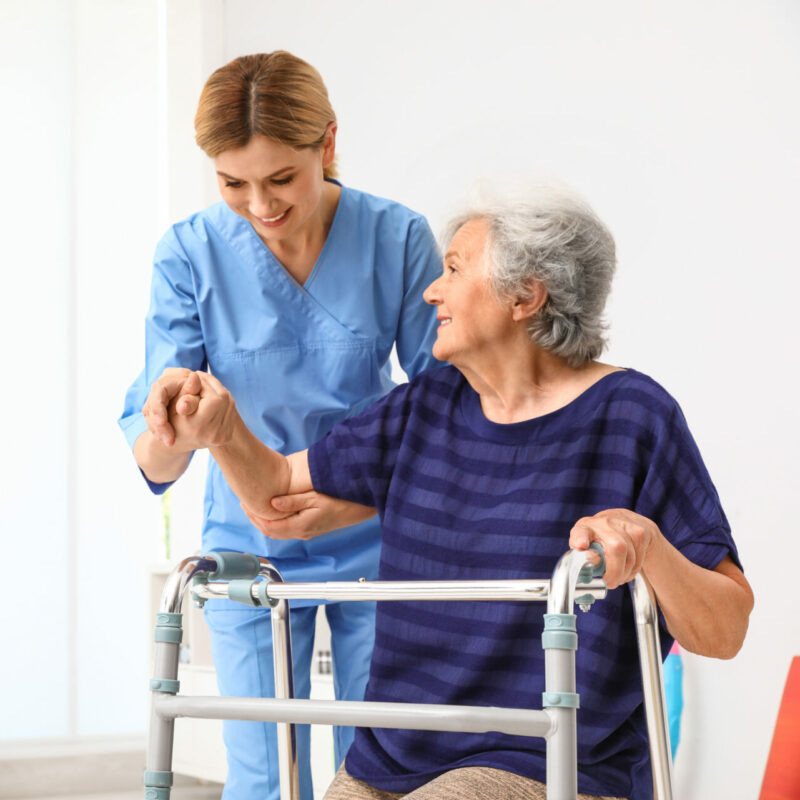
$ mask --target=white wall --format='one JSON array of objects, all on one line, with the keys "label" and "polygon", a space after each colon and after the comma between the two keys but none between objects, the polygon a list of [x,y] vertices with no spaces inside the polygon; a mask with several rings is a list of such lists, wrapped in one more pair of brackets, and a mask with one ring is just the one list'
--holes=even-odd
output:
[{"label": "white wall", "polygon": [[155,559],[158,503],[145,489],[116,424],[126,386],[141,368],[143,317],[149,294],[150,265],[157,232],[157,191],[159,183],[157,156],[157,19],[155,2],[104,2],[80,0],[74,3],[74,255],[72,297],[74,353],[70,369],[75,384],[71,424],[74,437],[72,500],[75,507],[77,664],[75,682],[76,734],[83,735],[123,734],[143,730],[146,714],[149,625],[145,588],[146,567]]},{"label": "white wall", "polygon": [[126,385],[133,379],[142,359],[143,313],[147,302],[151,258],[157,234],[156,2],[87,0],[3,0],[0,82],[6,112],[1,130],[6,178],[3,196],[3,312],[0,317],[5,365],[1,416],[5,420],[1,511],[4,555],[3,655],[0,659],[0,740],[143,734],[146,719],[149,622],[146,612],[145,569],[156,558],[158,505],[141,482],[116,424]]},{"label": "white wall", "polygon": [[[1,614],[7,646],[0,661],[0,744],[88,739],[99,742],[144,736],[148,703],[149,643],[152,637],[147,575],[161,555],[160,499],[152,496],[139,475],[116,422],[125,390],[144,363],[143,321],[148,302],[153,249],[168,222],[210,202],[207,160],[193,145],[192,118],[196,98],[222,47],[208,31],[216,30],[215,3],[156,0],[4,0],[0,8],[0,85],[8,114],[1,129],[7,183],[1,200],[5,250],[2,328],[6,369],[1,414],[6,421],[0,495],[7,602]],[[173,549],[179,558],[199,546],[201,457],[172,500],[182,538]]]},{"label": "white wall", "polygon": [[800,5],[787,1],[641,3],[620,1],[508,2],[406,0],[398,3],[229,0],[225,5],[225,58],[283,47],[307,59],[323,73],[340,121],[339,148],[343,179],[351,185],[401,200],[427,214],[436,229],[477,182],[508,185],[542,172],[558,175],[584,193],[616,233],[621,265],[611,306],[612,346],[607,360],[651,373],[680,400],[726,506],[757,601],[746,646],[732,663],[686,657],[687,713],[677,772],[679,798],[751,798],[757,795],[789,660],[800,648],[800,625],[791,605],[794,568],[793,496],[797,486],[796,454],[800,446],[795,380],[799,245],[795,235],[800,142]]},{"label": "white wall", "polygon": [[[62,2],[42,2],[29,14],[25,3],[3,3],[0,24],[0,81],[6,113],[0,129],[0,150],[4,155],[4,190],[1,194],[4,250],[0,332],[4,360],[0,415],[5,422],[0,473],[1,517],[5,597],[1,614],[4,642],[0,664],[0,736],[66,735],[73,712],[69,699],[72,610],[63,576],[68,568],[71,518],[69,424],[71,330],[67,299],[70,295],[71,259],[71,16]],[[54,597],[40,587],[45,579],[58,581],[58,594]]]}]

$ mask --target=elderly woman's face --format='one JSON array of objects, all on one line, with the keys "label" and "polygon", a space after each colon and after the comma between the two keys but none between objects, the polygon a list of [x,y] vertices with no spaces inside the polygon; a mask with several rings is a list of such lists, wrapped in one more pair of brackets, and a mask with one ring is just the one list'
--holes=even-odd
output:
[{"label": "elderly woman's face", "polygon": [[474,219],[464,225],[456,232],[443,259],[443,274],[425,289],[424,300],[437,307],[437,318],[439,325],[432,353],[437,359],[448,361],[456,366],[475,367],[483,354],[495,354],[504,344],[513,327],[509,306],[498,300],[490,285],[488,272],[485,265],[485,253],[489,232],[487,224],[483,219]]}]

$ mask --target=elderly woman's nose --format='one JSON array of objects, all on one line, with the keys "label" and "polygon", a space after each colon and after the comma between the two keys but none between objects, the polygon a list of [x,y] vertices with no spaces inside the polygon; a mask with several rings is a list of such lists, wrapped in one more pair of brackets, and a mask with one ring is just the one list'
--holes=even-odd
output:
[{"label": "elderly woman's nose", "polygon": [[438,286],[439,278],[437,278],[423,291],[423,299],[430,304],[435,305],[441,302],[438,290]]}]

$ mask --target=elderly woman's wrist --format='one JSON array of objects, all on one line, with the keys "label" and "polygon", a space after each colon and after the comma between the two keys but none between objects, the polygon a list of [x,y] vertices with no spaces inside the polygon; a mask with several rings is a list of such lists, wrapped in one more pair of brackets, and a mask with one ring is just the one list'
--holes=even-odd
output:
[{"label": "elderly woman's wrist", "polygon": [[232,407],[226,414],[226,418],[214,435],[205,445],[210,451],[225,452],[244,448],[252,435],[241,418],[232,401]]},{"label": "elderly woman's wrist", "polygon": [[642,565],[642,572],[648,579],[652,577],[657,577],[660,570],[671,569],[670,565],[670,558],[673,553],[677,553],[655,523],[653,523],[654,531],[649,543]]}]

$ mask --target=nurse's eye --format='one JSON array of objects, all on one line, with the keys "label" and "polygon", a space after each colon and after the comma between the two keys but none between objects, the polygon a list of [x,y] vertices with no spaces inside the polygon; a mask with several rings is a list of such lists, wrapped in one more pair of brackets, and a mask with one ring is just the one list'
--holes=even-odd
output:
[{"label": "nurse's eye", "polygon": [[243,182],[235,180],[226,180],[225,186],[229,188],[239,188],[243,186]]},{"label": "nurse's eye", "polygon": [[277,179],[273,179],[272,182],[274,185],[281,186],[288,185],[293,181],[295,176],[292,175],[285,178]]}]

